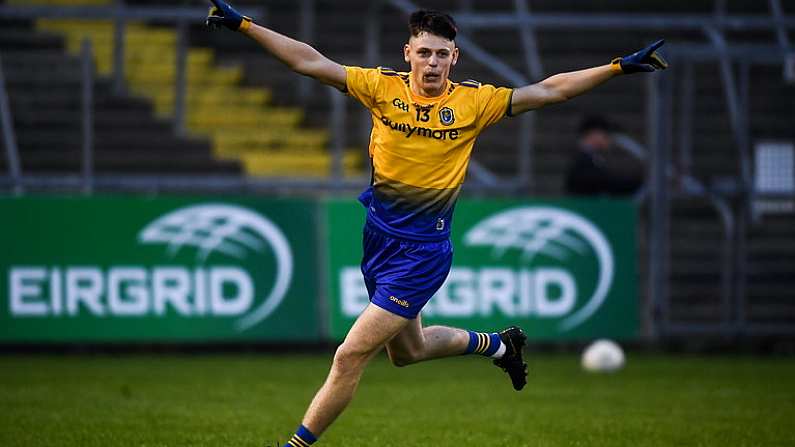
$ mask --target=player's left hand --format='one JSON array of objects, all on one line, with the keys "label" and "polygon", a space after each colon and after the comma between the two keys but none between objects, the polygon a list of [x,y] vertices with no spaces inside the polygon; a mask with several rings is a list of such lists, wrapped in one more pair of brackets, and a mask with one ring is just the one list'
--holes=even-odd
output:
[{"label": "player's left hand", "polygon": [[665,42],[663,39],[658,41],[630,55],[623,57],[614,59],[611,64],[617,65],[624,74],[642,72],[652,72],[658,70],[663,70],[667,68],[668,64],[656,50],[662,46]]}]

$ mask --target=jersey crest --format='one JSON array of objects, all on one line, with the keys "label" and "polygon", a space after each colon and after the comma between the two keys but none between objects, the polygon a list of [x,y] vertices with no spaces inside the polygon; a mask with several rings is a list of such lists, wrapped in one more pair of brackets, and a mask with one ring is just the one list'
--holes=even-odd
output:
[{"label": "jersey crest", "polygon": [[443,107],[439,112],[440,121],[444,126],[449,126],[455,123],[455,115],[453,109],[449,107]]}]

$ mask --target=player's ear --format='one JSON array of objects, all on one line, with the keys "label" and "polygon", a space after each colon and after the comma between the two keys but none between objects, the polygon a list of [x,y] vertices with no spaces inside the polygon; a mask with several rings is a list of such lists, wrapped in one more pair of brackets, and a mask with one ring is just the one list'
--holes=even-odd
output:
[{"label": "player's ear", "polygon": [[453,66],[456,65],[459,55],[459,50],[456,46],[453,51],[452,54],[452,64]]},{"label": "player's ear", "polygon": [[408,43],[404,45],[404,60],[406,63],[410,63],[410,46]]}]

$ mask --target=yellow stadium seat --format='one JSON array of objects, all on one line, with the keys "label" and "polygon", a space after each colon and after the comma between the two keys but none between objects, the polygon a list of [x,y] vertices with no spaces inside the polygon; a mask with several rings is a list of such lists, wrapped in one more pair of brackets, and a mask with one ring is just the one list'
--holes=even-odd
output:
[{"label": "yellow stadium seat", "polygon": [[[326,176],[330,174],[331,158],[327,149],[329,138],[326,129],[305,129],[300,126],[304,116],[303,109],[270,106],[271,94],[270,90],[242,86],[243,70],[241,66],[215,66],[213,50],[206,48],[190,48],[187,55],[186,68],[186,127],[190,132],[210,138],[213,144],[213,153],[217,158],[241,160],[247,175]],[[152,102],[156,116],[169,119],[174,114],[177,34],[173,28],[136,23],[127,24],[125,39],[125,78],[129,92]],[[83,39],[91,39],[97,71],[100,76],[111,76],[113,68],[114,24],[108,20],[41,19],[36,22],[38,30],[63,35],[67,49],[71,54],[79,54]],[[346,153],[344,162],[346,173],[354,173],[362,157],[352,152]],[[42,0],[35,4],[77,4],[81,2],[51,1]],[[103,0],[90,0],[81,4],[108,4]]]}]

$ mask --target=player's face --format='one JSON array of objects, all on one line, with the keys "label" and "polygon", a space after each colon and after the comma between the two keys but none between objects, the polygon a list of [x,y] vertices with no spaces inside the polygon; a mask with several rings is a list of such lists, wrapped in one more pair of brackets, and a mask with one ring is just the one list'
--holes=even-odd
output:
[{"label": "player's face", "polygon": [[454,42],[443,37],[424,32],[417,36],[412,36],[404,48],[404,60],[411,65],[411,75],[413,84],[423,96],[438,96],[444,90],[451,68],[456,64],[459,54]]},{"label": "player's face", "polygon": [[591,150],[607,151],[612,145],[612,138],[608,132],[600,129],[596,129],[586,132],[581,138],[581,144]]}]

